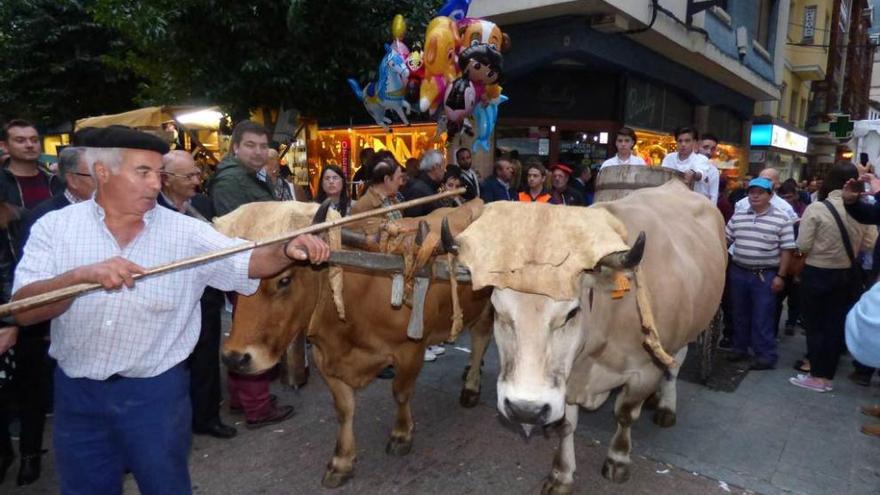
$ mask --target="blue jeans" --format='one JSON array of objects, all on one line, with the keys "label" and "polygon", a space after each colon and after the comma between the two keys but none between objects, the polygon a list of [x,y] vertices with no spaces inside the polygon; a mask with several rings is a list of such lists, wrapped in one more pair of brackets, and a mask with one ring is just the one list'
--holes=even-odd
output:
[{"label": "blue jeans", "polygon": [[776,271],[766,270],[759,275],[736,265],[730,265],[730,292],[733,308],[734,325],[733,348],[737,352],[746,353],[750,347],[758,360],[771,366],[775,365],[778,359],[776,339],[776,311],[777,299],[771,288],[772,281],[776,274]]},{"label": "blue jeans", "polygon": [[188,392],[190,375],[183,364],[178,365],[153,378],[134,378],[114,377],[103,381],[69,377],[57,366],[55,374],[55,393],[54,444],[57,470],[62,495],[121,494],[125,470],[131,470],[142,495],[191,494],[191,486],[188,468],[188,457],[191,441],[191,410]]}]

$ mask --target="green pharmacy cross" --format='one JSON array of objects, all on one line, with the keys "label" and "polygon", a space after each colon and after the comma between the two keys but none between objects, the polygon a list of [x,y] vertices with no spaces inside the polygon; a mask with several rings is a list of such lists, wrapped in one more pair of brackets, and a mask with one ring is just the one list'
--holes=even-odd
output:
[{"label": "green pharmacy cross", "polygon": [[854,127],[854,123],[849,120],[849,115],[838,115],[834,121],[830,125],[830,129],[838,139],[842,139],[851,137]]}]

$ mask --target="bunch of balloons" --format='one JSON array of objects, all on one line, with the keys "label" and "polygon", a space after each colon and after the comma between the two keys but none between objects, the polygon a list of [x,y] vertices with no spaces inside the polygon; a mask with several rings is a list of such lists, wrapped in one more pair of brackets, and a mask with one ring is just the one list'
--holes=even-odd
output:
[{"label": "bunch of balloons", "polygon": [[347,81],[378,125],[390,132],[391,119],[385,114],[389,110],[395,112],[403,123],[408,124],[407,115],[413,106],[430,115],[437,123],[435,138],[446,132],[449,139],[462,132],[474,137],[473,150],[489,150],[489,140],[493,132],[499,105],[507,100],[499,84],[503,71],[503,53],[510,48],[510,38],[495,24],[489,21],[465,17],[471,0],[450,0],[438,11],[439,15],[429,22],[421,48],[415,44],[412,52],[403,41],[406,31],[406,23],[401,15],[396,15],[392,22],[392,41],[386,45],[386,52],[380,64],[377,80],[369,83],[363,89],[353,78]]}]

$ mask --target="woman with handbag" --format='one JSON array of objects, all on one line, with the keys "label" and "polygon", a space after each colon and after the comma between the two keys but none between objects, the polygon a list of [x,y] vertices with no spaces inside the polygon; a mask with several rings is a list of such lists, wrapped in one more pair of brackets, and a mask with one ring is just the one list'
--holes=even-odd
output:
[{"label": "woman with handbag", "polygon": [[801,222],[797,242],[799,250],[806,255],[805,267],[801,276],[801,292],[804,323],[807,335],[807,353],[811,367],[809,374],[801,374],[789,380],[793,385],[817,392],[826,392],[831,390],[840,355],[844,348],[844,329],[846,314],[857,298],[864,286],[860,268],[856,256],[861,249],[871,249],[877,237],[876,230],[861,224],[847,214],[843,203],[842,188],[849,180],[858,178],[856,166],[849,162],[838,162],[825,179],[820,201],[810,204],[805,211]]}]

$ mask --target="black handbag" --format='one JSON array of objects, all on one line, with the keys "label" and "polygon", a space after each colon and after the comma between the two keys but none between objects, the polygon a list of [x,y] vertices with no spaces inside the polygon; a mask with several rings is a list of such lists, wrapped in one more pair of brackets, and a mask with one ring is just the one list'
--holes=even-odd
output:
[{"label": "black handbag", "polygon": [[851,282],[848,286],[850,293],[850,301],[853,303],[857,302],[861,296],[867,289],[867,279],[865,274],[858,264],[855,255],[848,233],[843,222],[835,208],[827,200],[822,203],[828,208],[836,223],[840,232],[842,238],[843,244],[851,263],[850,272],[851,270]]}]

